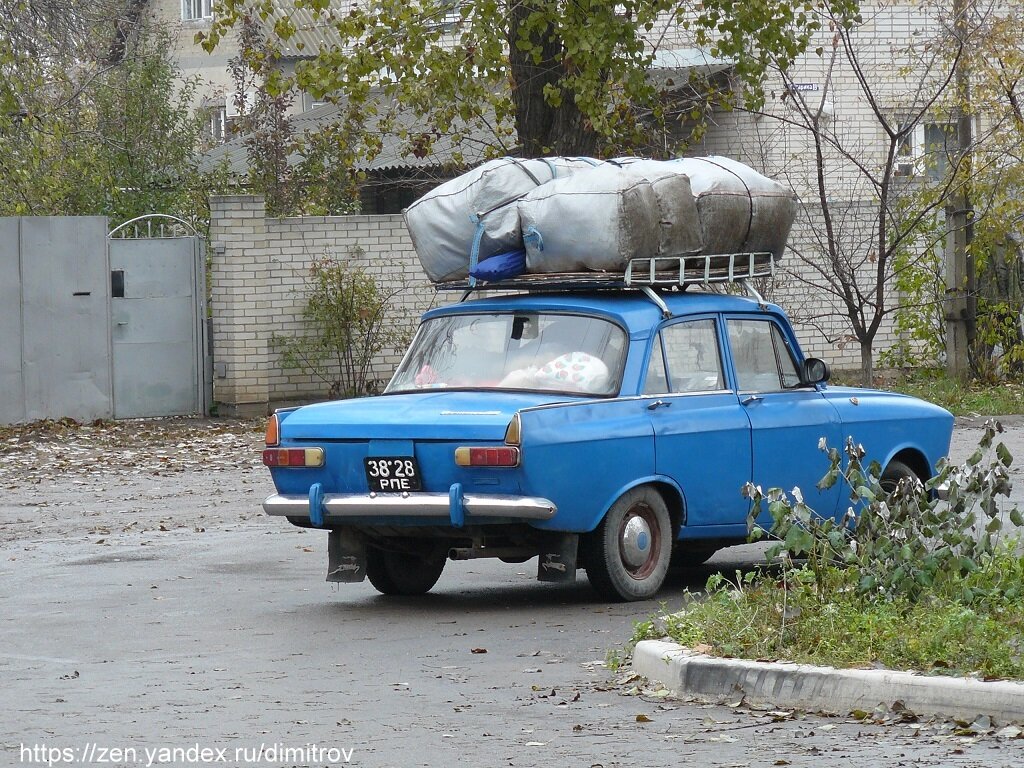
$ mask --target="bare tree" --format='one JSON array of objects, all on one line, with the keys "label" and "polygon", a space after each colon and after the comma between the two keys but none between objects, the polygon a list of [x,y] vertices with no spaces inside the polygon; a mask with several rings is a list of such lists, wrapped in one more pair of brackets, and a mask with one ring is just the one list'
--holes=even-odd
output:
[{"label": "bare tree", "polygon": [[[887,318],[900,311],[934,311],[942,297],[925,298],[900,296],[894,289],[904,275],[933,261],[949,230],[944,209],[965,185],[965,156],[956,150],[956,123],[951,117],[956,96],[955,72],[971,41],[936,6],[920,19],[920,33],[901,46],[879,40],[875,15],[849,24],[834,16],[827,25],[831,32],[818,49],[820,83],[800,83],[800,69],[778,72],[783,87],[756,117],[780,134],[785,133],[803,144],[802,162],[788,162],[776,170],[805,195],[799,226],[806,235],[790,244],[800,267],[792,271],[791,279],[812,289],[808,294],[829,296],[830,301],[809,307],[802,320],[825,330],[830,342],[837,343],[836,325],[859,345],[864,383],[872,382],[876,339]],[[912,13],[910,6],[879,3],[874,13]],[[779,155],[773,145],[765,148],[766,155]],[[855,110],[856,124],[844,119]]]}]

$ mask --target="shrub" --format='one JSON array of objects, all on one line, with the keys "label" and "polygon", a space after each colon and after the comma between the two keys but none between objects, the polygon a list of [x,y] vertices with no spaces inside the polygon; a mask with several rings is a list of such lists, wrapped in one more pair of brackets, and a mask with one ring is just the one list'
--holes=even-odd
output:
[{"label": "shrub", "polygon": [[[1009,497],[1011,455],[1003,443],[992,444],[1002,425],[989,420],[977,450],[962,467],[941,460],[937,475],[925,484],[905,478],[889,493],[881,485],[881,467],[875,462],[863,467],[864,448],[848,439],[843,452],[822,444],[832,465],[818,487],[826,488],[843,481],[850,490],[850,507],[839,520],[819,516],[804,503],[799,489],[793,489],[792,498],[777,487],[765,492],[749,483],[743,493],[754,501],[748,525],[754,540],[763,533],[753,522],[766,501],[772,520],[771,533],[780,540],[769,549],[769,556],[803,557],[818,584],[825,582],[826,569],[840,565],[854,568],[858,576],[856,591],[865,597],[902,598],[914,602],[929,590],[962,590],[960,597],[967,603],[986,595],[989,590],[964,579],[999,552],[1005,534],[999,497]],[[1006,584],[996,587],[1012,599],[1020,594],[1020,584]],[[1024,524],[1019,509],[1010,509],[1008,518],[1016,528]],[[844,453],[847,466],[841,468]]]},{"label": "shrub", "polygon": [[[376,392],[377,382],[372,376],[372,362],[382,350],[405,347],[409,337],[407,319],[400,314],[397,318],[390,314],[394,299],[402,289],[386,292],[360,268],[328,254],[312,262],[305,287],[304,332],[294,336],[275,335],[271,342],[280,353],[284,368],[305,370],[327,384],[329,398],[351,397]],[[351,256],[355,259],[363,254],[359,249],[353,249]]]},{"label": "shrub", "polygon": [[[705,595],[686,595],[684,609],[636,626],[633,641],[664,635],[693,648],[710,653],[756,659],[785,658],[792,661],[839,666],[873,666],[1024,679],[1024,594],[1024,558],[1018,548],[1021,542],[1005,529],[999,502],[1011,491],[1008,470],[1013,460],[1005,446],[994,442],[1002,427],[990,421],[976,453],[961,466],[941,462],[937,477],[926,484],[904,479],[894,488],[882,488],[879,465],[863,466],[864,449],[848,440],[844,452],[822,445],[832,464],[821,485],[844,482],[850,492],[850,509],[838,519],[820,517],[804,503],[799,488],[787,495],[776,487],[765,492],[749,484],[744,491],[755,502],[750,519],[752,539],[764,534],[752,524],[761,506],[767,503],[776,542],[768,551],[769,561],[731,580],[719,573],[709,577]],[[1020,528],[1023,519],[1014,507],[1007,514],[1010,526]]]}]

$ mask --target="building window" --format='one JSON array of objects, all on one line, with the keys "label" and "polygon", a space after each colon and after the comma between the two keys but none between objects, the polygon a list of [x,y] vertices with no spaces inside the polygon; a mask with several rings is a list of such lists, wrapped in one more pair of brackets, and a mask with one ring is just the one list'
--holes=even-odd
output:
[{"label": "building window", "polygon": [[208,106],[209,122],[209,133],[210,139],[213,144],[220,144],[228,140],[229,136],[229,130],[225,104]]},{"label": "building window", "polygon": [[212,6],[213,0],[182,0],[182,20],[193,20],[212,19]]},{"label": "building window", "polygon": [[942,179],[958,151],[957,124],[944,122],[924,122],[916,125],[909,129],[901,139],[897,148],[895,175],[901,177],[913,177],[935,179]]}]

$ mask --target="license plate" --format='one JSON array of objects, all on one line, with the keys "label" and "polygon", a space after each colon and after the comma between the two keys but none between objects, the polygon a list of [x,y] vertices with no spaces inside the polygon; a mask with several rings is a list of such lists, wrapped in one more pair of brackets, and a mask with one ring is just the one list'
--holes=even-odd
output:
[{"label": "license plate", "polygon": [[368,457],[364,460],[369,490],[377,492],[392,492],[415,491],[421,490],[421,483],[419,469],[414,457]]}]

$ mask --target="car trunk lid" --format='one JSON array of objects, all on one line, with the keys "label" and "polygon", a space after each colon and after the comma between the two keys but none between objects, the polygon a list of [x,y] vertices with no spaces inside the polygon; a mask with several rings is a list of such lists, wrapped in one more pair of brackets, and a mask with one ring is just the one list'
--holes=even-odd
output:
[{"label": "car trunk lid", "polygon": [[284,415],[281,426],[282,440],[489,440],[501,440],[513,415],[520,409],[555,403],[576,401],[583,398],[549,393],[456,391],[431,391],[326,402],[303,407]]}]

